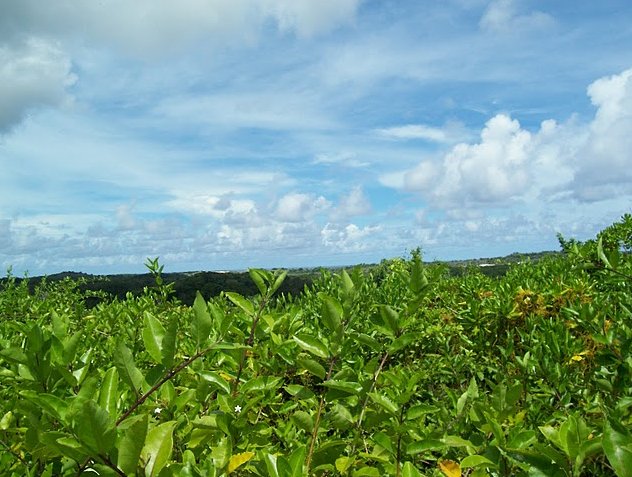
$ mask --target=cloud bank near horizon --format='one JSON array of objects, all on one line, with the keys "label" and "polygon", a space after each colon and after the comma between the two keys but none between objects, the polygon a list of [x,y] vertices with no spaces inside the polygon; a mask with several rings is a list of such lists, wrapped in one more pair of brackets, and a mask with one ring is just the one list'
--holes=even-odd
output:
[{"label": "cloud bank near horizon", "polygon": [[172,270],[244,268],[250,266],[308,266],[378,261],[421,246],[428,258],[463,258],[556,248],[556,232],[586,239],[632,208],[632,54],[626,46],[632,39],[626,22],[632,19],[632,8],[621,0],[617,16],[603,5],[582,6],[575,15],[572,2],[549,3],[506,0],[434,3],[405,1],[395,6],[357,0],[314,2],[310,0],[135,2],[132,6],[113,0],[92,4],[70,0],[43,6],[32,0],[8,1],[0,25],[0,266],[36,274],[72,269],[97,273],[140,271],[146,257],[158,256]]}]

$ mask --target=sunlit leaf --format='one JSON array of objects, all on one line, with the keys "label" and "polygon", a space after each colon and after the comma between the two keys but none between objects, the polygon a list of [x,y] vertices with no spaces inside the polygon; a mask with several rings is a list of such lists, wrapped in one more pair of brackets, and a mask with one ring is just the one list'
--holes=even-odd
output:
[{"label": "sunlit leaf", "polygon": [[141,453],[145,443],[148,427],[148,415],[144,414],[130,418],[123,422],[119,427],[119,437],[117,440],[118,457],[117,464],[120,469],[128,475],[136,472],[139,466]]},{"label": "sunlit leaf", "polygon": [[142,335],[144,344],[147,351],[152,358],[157,363],[162,363],[162,344],[165,334],[165,329],[158,319],[151,314],[146,312],[144,316],[143,323],[144,325]]},{"label": "sunlit leaf", "polygon": [[292,337],[295,342],[303,349],[308,352],[316,356],[323,358],[329,358],[329,351],[326,345],[316,337],[306,334],[300,334]]},{"label": "sunlit leaf", "polygon": [[206,302],[198,290],[193,306],[193,310],[194,312],[192,326],[192,334],[196,341],[197,347],[201,348],[208,338],[212,327],[212,321],[207,306]]},{"label": "sunlit leaf", "polygon": [[233,472],[242,465],[246,463],[254,457],[255,453],[248,451],[233,455],[230,459],[228,464],[227,471],[229,473]]},{"label": "sunlit leaf", "polygon": [[451,460],[444,460],[439,462],[439,468],[443,474],[447,477],[461,477],[461,469],[458,463]]},{"label": "sunlit leaf", "polygon": [[618,477],[632,477],[632,437],[629,432],[618,423],[607,421],[604,430],[602,445],[607,458]]},{"label": "sunlit leaf", "polygon": [[131,352],[127,346],[123,343],[119,342],[114,354],[114,363],[119,373],[121,379],[136,393],[142,388],[144,382],[144,378],[142,373],[136,366]]},{"label": "sunlit leaf", "polygon": [[225,292],[226,297],[234,304],[244,311],[248,316],[254,316],[254,307],[252,303],[244,297],[238,293],[234,292]]},{"label": "sunlit leaf", "polygon": [[148,432],[145,443],[140,456],[147,462],[145,469],[146,476],[151,477],[157,476],[167,463],[171,456],[173,445],[173,433],[176,423],[175,421],[168,421],[153,428]]},{"label": "sunlit leaf", "polygon": [[324,367],[314,360],[310,359],[303,358],[297,359],[297,363],[301,368],[305,369],[314,375],[324,380],[326,376],[326,371]]},{"label": "sunlit leaf", "polygon": [[118,388],[119,378],[118,372],[116,367],[111,367],[105,374],[99,392],[99,404],[104,410],[108,412],[110,416],[115,416],[117,411],[117,400],[119,396]]}]

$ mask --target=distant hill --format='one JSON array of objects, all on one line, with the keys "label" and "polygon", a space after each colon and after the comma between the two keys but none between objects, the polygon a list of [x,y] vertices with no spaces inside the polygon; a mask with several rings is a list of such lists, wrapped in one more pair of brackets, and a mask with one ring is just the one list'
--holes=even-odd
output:
[{"label": "distant hill", "polygon": [[[163,273],[165,283],[174,283],[174,296],[185,304],[191,305],[198,290],[206,299],[219,295],[221,291],[233,291],[249,297],[257,293],[256,287],[247,272],[221,272],[198,271],[194,272]],[[28,278],[30,287],[34,288],[43,280],[56,281],[68,278],[81,281],[80,290],[102,291],[113,297],[124,299],[128,292],[137,295],[142,293],[145,287],[153,287],[154,279],[150,273],[138,274],[93,275],[80,272],[65,271],[55,274]],[[504,275],[512,264],[528,261],[536,261],[562,252],[547,252],[533,253],[516,253],[503,257],[485,258],[440,262],[446,264],[452,275],[461,275],[471,268],[477,268],[483,273],[492,277]],[[279,292],[287,294],[298,295],[319,276],[324,267],[291,269]],[[369,269],[379,266],[377,263],[356,265],[364,269]],[[328,270],[336,271],[345,268],[354,268],[350,267],[327,267]],[[6,279],[0,279],[1,284]]]}]

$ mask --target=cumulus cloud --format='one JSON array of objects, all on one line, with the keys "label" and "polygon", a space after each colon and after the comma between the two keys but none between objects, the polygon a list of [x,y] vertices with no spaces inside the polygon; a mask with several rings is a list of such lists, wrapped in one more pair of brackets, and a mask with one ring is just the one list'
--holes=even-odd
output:
[{"label": "cumulus cloud", "polygon": [[436,203],[449,207],[470,203],[491,203],[505,200],[513,196],[522,194],[529,185],[528,160],[533,144],[531,134],[521,128],[519,122],[503,114],[499,114],[488,121],[481,134],[481,141],[476,144],[461,143],[454,147],[439,163],[424,161],[406,175],[405,184],[408,189],[418,191],[432,199]]},{"label": "cumulus cloud", "polygon": [[575,194],[578,199],[588,201],[600,200],[622,192],[624,186],[629,192],[632,181],[632,68],[619,74],[599,79],[588,86],[588,93],[593,105],[597,107],[596,115],[588,127],[585,139],[577,154],[577,169],[575,177]]},{"label": "cumulus cloud", "polygon": [[345,219],[370,213],[371,209],[370,201],[364,192],[361,186],[355,186],[348,194],[341,197],[340,201],[333,214],[332,213],[333,218],[338,220]]},{"label": "cumulus cloud", "polygon": [[527,13],[521,13],[519,9],[517,0],[492,0],[489,4],[480,20],[479,25],[484,31],[493,32],[511,32],[545,28],[553,24],[555,19],[548,14],[540,11],[536,11]]},{"label": "cumulus cloud", "polygon": [[108,0],[100,2],[78,2],[74,0],[60,0],[53,3],[43,3],[36,0],[8,0],[3,3],[3,18],[0,24],[5,35],[18,35],[25,31],[68,37],[81,37],[105,46],[115,46],[128,53],[153,56],[180,49],[194,41],[206,41],[207,46],[245,44],[254,42],[267,24],[272,21],[282,32],[292,32],[301,37],[307,37],[328,31],[352,20],[360,4],[360,0],[325,0],[317,2],[310,0],[218,0],[139,0],[132,2],[121,0]]},{"label": "cumulus cloud", "polygon": [[632,144],[632,68],[621,73],[599,79],[588,86],[588,94],[597,111],[590,121],[580,123],[575,116],[560,124],[552,119],[543,121],[538,130],[531,132],[521,127],[519,121],[505,114],[499,114],[488,120],[480,135],[479,143],[459,143],[442,156],[422,161],[414,168],[403,173],[393,172],[383,175],[380,180],[384,185],[418,192],[435,207],[446,210],[474,208],[485,206],[504,207],[516,200],[527,202],[542,199],[547,201],[575,199],[584,202],[602,201],[631,194],[632,170],[629,163]]},{"label": "cumulus cloud", "polygon": [[315,197],[309,194],[297,193],[291,193],[283,196],[277,203],[275,216],[278,221],[285,222],[302,222],[310,219],[317,213],[330,208],[330,202],[326,200],[323,196]]},{"label": "cumulus cloud", "polygon": [[7,131],[20,122],[29,112],[36,108],[46,106],[59,106],[71,100],[67,90],[76,81],[76,77],[72,72],[71,62],[68,56],[53,43],[35,38],[31,38],[20,44],[16,45],[0,45],[0,132]]},{"label": "cumulus cloud", "polygon": [[381,230],[380,226],[370,226],[360,227],[352,223],[343,226],[331,223],[327,223],[321,230],[321,236],[322,242],[325,246],[342,252],[361,251],[369,248],[372,236]]}]

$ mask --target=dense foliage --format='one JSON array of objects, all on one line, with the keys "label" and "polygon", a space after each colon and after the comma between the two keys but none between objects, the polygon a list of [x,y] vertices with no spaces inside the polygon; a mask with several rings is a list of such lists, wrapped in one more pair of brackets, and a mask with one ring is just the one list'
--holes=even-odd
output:
[{"label": "dense foliage", "polygon": [[157,260],[147,261],[156,285],[140,295],[105,301],[90,309],[74,281],[43,282],[31,293],[26,282],[7,278],[0,295],[0,474],[8,476],[96,475],[197,476],[248,475],[295,477],[306,475],[384,476],[569,476],[632,475],[632,259],[632,218],[628,215],[588,243],[559,238],[565,254],[512,267],[503,278],[491,278],[473,270],[460,277],[451,276],[443,266],[423,266],[418,252],[407,260],[391,260],[368,272],[324,273],[300,298],[277,294],[286,274],[251,269],[250,276],[259,293],[249,298],[229,291],[207,301],[199,294],[191,307],[172,297],[172,286],[165,283]]}]

